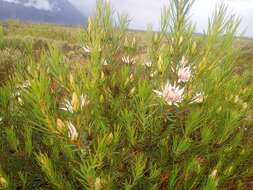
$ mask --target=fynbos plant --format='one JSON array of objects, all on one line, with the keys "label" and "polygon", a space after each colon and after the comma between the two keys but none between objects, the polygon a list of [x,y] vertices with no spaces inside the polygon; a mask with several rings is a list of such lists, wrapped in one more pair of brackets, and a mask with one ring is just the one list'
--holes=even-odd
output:
[{"label": "fynbos plant", "polygon": [[28,52],[17,66],[14,76],[0,89],[0,120],[1,134],[1,161],[2,169],[0,173],[0,187],[12,189],[20,188],[33,189],[39,188],[46,189],[173,189],[248,189],[252,181],[253,170],[252,163],[253,151],[251,138],[253,87],[247,75],[236,75],[236,61],[240,51],[234,47],[235,33],[239,22],[236,18],[227,14],[224,6],[217,10],[210,21],[207,33],[202,36],[195,37],[193,25],[189,22],[188,14],[193,2],[189,0],[173,0],[169,9],[164,9],[161,20],[161,32],[157,33],[149,30],[144,50],[136,39],[126,32],[128,20],[124,15],[114,24],[112,11],[108,2],[97,1],[97,14],[90,19],[81,41],[86,59],[86,63],[66,64],[64,56],[59,49],[50,44],[38,61]]}]

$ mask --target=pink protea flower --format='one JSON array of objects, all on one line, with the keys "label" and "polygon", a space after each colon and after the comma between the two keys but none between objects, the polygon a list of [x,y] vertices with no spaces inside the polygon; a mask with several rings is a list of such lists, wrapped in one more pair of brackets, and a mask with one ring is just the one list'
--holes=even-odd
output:
[{"label": "pink protea flower", "polygon": [[186,65],[188,62],[184,56],[183,56],[180,62],[180,64],[177,69],[178,81],[179,83],[182,82],[184,83],[189,81],[191,77],[191,68],[190,66],[186,66]]},{"label": "pink protea flower", "polygon": [[168,81],[164,87],[163,86],[161,91],[154,90],[155,93],[159,96],[164,98],[166,102],[170,105],[174,105],[179,106],[177,105],[183,101],[183,98],[184,88],[179,89],[181,88],[175,85],[177,84],[171,85]]},{"label": "pink protea flower", "polygon": [[187,67],[182,67],[178,69],[178,74],[177,72],[178,76],[178,81],[179,83],[182,82],[184,83],[189,81],[191,77],[191,69],[188,65]]}]

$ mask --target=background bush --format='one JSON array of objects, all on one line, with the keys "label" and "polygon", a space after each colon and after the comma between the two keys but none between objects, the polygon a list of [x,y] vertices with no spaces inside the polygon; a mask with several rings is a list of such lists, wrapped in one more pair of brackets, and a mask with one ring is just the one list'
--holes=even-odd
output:
[{"label": "background bush", "polygon": [[194,26],[188,21],[188,13],[193,2],[173,0],[170,9],[164,9],[161,19],[161,32],[157,33],[150,28],[147,34],[146,49],[141,49],[135,38],[125,34],[129,21],[125,15],[121,17],[113,24],[110,4],[97,1],[97,14],[89,22],[80,39],[86,59],[85,63],[77,62],[70,64],[58,48],[50,44],[39,57],[35,58],[29,45],[22,57],[15,66],[15,72],[7,82],[0,88],[0,118],[1,136],[0,161],[1,165],[0,176],[0,188],[5,189],[171,189],[249,189],[252,182],[253,169],[252,164],[252,85],[247,74],[237,75],[236,70],[240,49],[234,46],[235,35],[238,24],[237,18],[226,13],[226,8],[223,6],[217,10],[209,21],[209,28],[197,44],[194,35]]}]

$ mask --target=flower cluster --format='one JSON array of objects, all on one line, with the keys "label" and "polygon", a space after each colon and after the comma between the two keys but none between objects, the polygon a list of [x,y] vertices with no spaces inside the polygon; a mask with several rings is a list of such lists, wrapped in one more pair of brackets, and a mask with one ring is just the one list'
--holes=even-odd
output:
[{"label": "flower cluster", "polygon": [[23,105],[24,103],[21,97],[21,91],[30,87],[31,85],[29,81],[27,80],[23,82],[23,83],[16,86],[16,90],[14,94],[13,93],[13,97],[15,97],[20,105]]},{"label": "flower cluster", "polygon": [[[85,45],[82,47],[83,51],[87,54],[90,54],[92,52],[93,48],[87,45]],[[99,48],[98,46],[98,51],[101,52],[102,51],[100,46]]]},{"label": "flower cluster", "polygon": [[70,100],[65,100],[65,101],[61,108],[60,109],[65,111],[68,112],[73,113],[79,109],[80,107],[80,110],[83,110],[84,106],[88,104],[90,102],[87,100],[87,96],[82,94],[78,99],[78,97],[76,93],[73,93],[71,102]]},{"label": "flower cluster", "polygon": [[134,64],[135,63],[135,59],[133,58],[128,57],[130,56],[123,56],[122,59],[123,63],[128,64]]},{"label": "flower cluster", "polygon": [[[154,90],[155,93],[160,97],[164,98],[168,105],[172,105],[179,106],[180,103],[182,103],[184,95],[185,89],[183,86],[185,83],[189,82],[192,76],[192,71],[190,66],[187,66],[188,62],[184,55],[177,67],[176,71],[172,69],[172,71],[176,73],[178,81],[173,83],[173,84],[168,81],[165,86],[164,85],[161,89],[161,91]],[[204,99],[204,94],[201,92],[197,93],[192,97],[192,99],[191,103],[202,103]]]}]

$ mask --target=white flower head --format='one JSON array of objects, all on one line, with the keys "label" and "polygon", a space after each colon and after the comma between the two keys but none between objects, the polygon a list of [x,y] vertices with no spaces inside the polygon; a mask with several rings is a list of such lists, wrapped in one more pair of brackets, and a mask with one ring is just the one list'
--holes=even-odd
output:
[{"label": "white flower head", "polygon": [[70,101],[69,100],[65,100],[65,104],[64,102],[63,107],[59,108],[62,110],[72,113],[74,112],[74,109]]},{"label": "white flower head", "polygon": [[91,48],[89,46],[85,45],[84,44],[83,49],[85,53],[90,53],[91,52]]},{"label": "white flower head", "polygon": [[23,88],[27,88],[31,86],[30,82],[28,81],[30,80],[28,80],[24,81],[24,83],[22,85]]},{"label": "white flower head", "polygon": [[73,141],[77,140],[78,136],[78,133],[76,128],[73,124],[72,122],[68,122],[68,126],[67,124],[68,130],[68,134],[69,138]]},{"label": "white flower head", "polygon": [[178,81],[179,83],[182,82],[184,83],[189,81],[191,77],[191,69],[188,65],[187,67],[182,67],[178,69],[178,74],[177,72],[178,76]]},{"label": "white flower head", "polygon": [[216,168],[215,170],[213,170],[210,176],[213,178],[215,178],[216,177],[218,172]]},{"label": "white flower head", "polygon": [[25,104],[24,103],[21,97],[19,97],[17,98],[18,102],[21,106]]},{"label": "white flower head", "polygon": [[155,72],[151,72],[150,75],[151,78],[155,77],[158,73],[156,72],[158,71],[153,71]]},{"label": "white flower head", "polygon": [[188,61],[185,56],[182,56],[182,57],[179,63],[181,67],[182,65],[183,67],[187,65],[188,63]]},{"label": "white flower head", "polygon": [[152,65],[153,64],[152,61],[148,61],[144,63],[146,67],[150,68]]},{"label": "white flower head", "polygon": [[3,117],[0,117],[0,124],[3,120]]},{"label": "white flower head", "polygon": [[127,64],[134,64],[135,63],[135,59],[133,58],[128,57],[130,56],[123,56],[122,59],[123,62]]},{"label": "white flower head", "polygon": [[184,56],[183,56],[177,69],[178,80],[179,84],[181,82],[185,83],[189,81],[191,77],[191,68],[190,66],[186,66],[188,62]]},{"label": "white flower head", "polygon": [[204,100],[204,93],[200,92],[198,93],[196,93],[193,97],[191,103],[202,103]]},{"label": "white flower head", "polygon": [[24,103],[21,97],[21,93],[20,89],[17,89],[12,95],[15,99],[16,101],[17,99],[18,104],[22,106]]},{"label": "white flower head", "polygon": [[181,88],[178,86],[175,85],[177,84],[171,85],[168,81],[164,87],[163,86],[161,91],[154,90],[155,93],[159,96],[164,98],[166,102],[170,105],[174,105],[179,106],[177,105],[183,101],[183,98],[184,88],[179,89]]},{"label": "white flower head", "polygon": [[108,63],[106,59],[103,59],[102,62],[102,64],[106,66],[107,64],[108,66]]},{"label": "white flower head", "polygon": [[[79,105],[81,110],[83,110],[84,106],[88,105],[89,101],[88,100],[87,95],[81,94],[80,99],[79,101],[77,96],[73,96],[76,98],[73,99],[72,97],[72,101],[66,100],[65,99],[64,103],[60,109],[73,114],[78,109],[76,105],[75,105],[77,101],[81,103],[79,104],[78,102],[77,105]],[[73,101],[74,100],[76,101]]]},{"label": "white flower head", "polygon": [[81,110],[82,110],[84,106],[88,104],[89,102],[87,98],[87,95],[83,95],[83,93],[80,97],[80,104]]},{"label": "white flower head", "polygon": [[21,95],[20,90],[16,90],[14,94],[12,95],[15,97],[20,97]]}]

